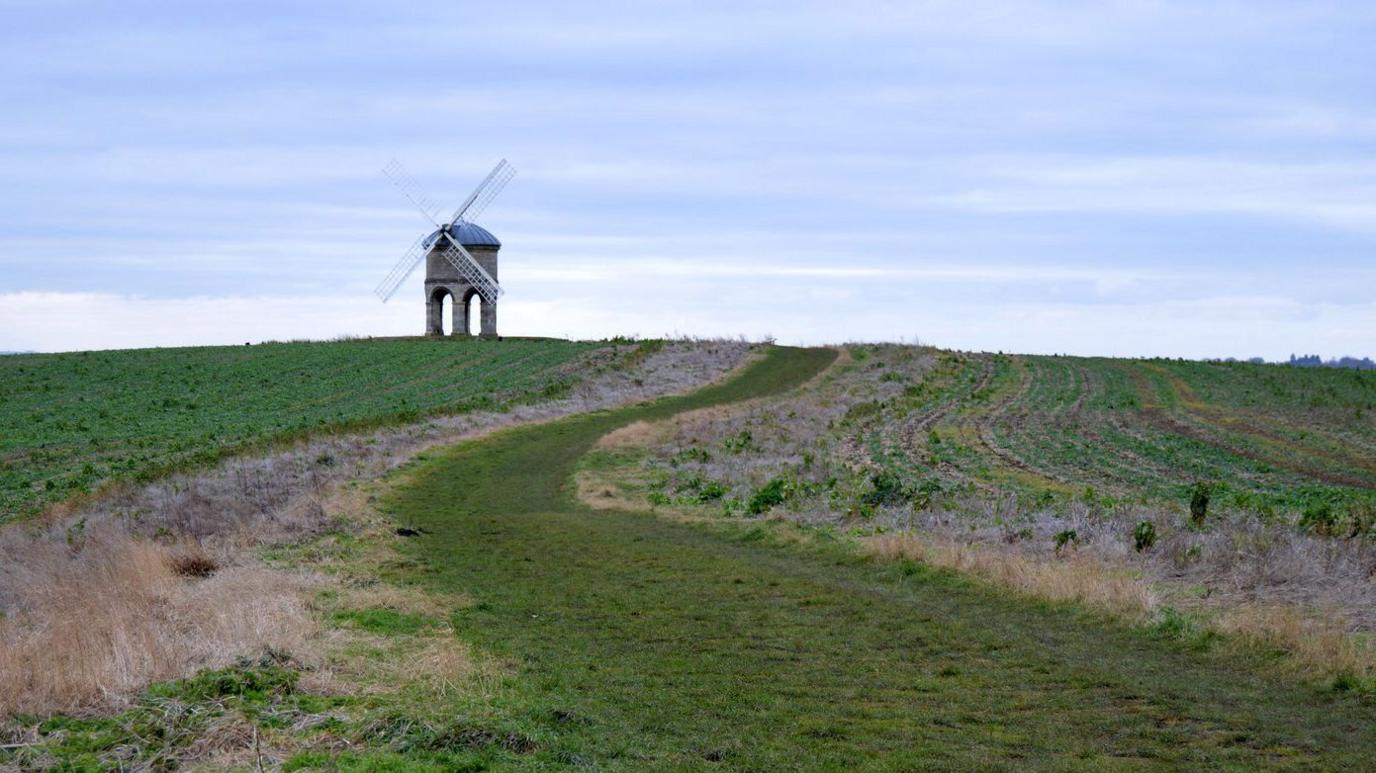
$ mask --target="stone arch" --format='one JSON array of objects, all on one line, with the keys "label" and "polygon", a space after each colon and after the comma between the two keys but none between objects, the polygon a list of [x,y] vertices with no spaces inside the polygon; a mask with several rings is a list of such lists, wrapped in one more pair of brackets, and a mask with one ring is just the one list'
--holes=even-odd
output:
[{"label": "stone arch", "polygon": [[461,309],[458,298],[451,287],[444,285],[432,287],[427,298],[427,319],[426,330],[428,335],[439,336],[444,336],[444,303],[447,298],[451,304],[451,331],[456,332],[460,329],[459,323],[461,319],[466,323],[466,316],[461,315]]},{"label": "stone arch", "polygon": [[[483,337],[496,337],[496,305],[482,298],[476,289],[471,287],[465,292],[463,306],[465,325],[469,335],[479,335]],[[474,317],[478,318],[476,327],[468,322]]]}]

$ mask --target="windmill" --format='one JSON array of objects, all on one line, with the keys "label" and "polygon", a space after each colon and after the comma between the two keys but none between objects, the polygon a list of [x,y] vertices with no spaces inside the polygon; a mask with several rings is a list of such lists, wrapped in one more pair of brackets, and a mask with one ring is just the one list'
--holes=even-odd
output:
[{"label": "windmill", "polygon": [[495,198],[515,174],[515,169],[505,159],[501,160],[447,221],[438,220],[440,211],[395,158],[383,169],[384,173],[435,228],[415,241],[375,291],[384,303],[392,296],[423,260],[427,265],[425,285],[427,335],[443,335],[443,303],[446,296],[452,300],[454,334],[469,335],[469,307],[476,297],[480,303],[480,334],[485,337],[496,337],[496,301],[504,293],[497,281],[497,254],[502,244],[496,237],[473,221]]}]

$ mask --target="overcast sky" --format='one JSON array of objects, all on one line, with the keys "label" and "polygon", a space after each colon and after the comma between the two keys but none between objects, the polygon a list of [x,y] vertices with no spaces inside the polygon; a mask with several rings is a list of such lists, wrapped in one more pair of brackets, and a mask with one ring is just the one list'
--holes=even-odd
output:
[{"label": "overcast sky", "polygon": [[1376,354],[1376,3],[957,2],[722,4],[696,3],[81,3],[0,2],[0,350],[55,350],[422,333],[423,300],[418,274],[385,306],[370,291],[427,225],[378,171],[395,156],[444,207],[454,207],[502,156],[520,172],[479,221],[501,238],[502,333],[594,337],[619,334],[772,335],[784,343],[914,339],[960,349],[1199,357]]}]

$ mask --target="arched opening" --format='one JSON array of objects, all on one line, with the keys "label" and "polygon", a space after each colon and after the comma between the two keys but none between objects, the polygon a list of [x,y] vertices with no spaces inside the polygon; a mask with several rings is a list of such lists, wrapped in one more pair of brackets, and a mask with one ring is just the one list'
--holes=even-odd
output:
[{"label": "arched opening", "polygon": [[480,296],[475,293],[470,293],[467,300],[467,330],[470,335],[477,335],[482,332],[481,319],[481,305],[483,302]]},{"label": "arched opening", "polygon": [[453,332],[452,326],[454,298],[451,293],[446,291],[442,293],[440,312],[440,331],[442,335],[451,335]]},{"label": "arched opening", "polygon": [[444,334],[444,317],[445,301],[449,299],[450,293],[445,287],[436,287],[429,290],[426,306],[426,335],[439,336]]}]

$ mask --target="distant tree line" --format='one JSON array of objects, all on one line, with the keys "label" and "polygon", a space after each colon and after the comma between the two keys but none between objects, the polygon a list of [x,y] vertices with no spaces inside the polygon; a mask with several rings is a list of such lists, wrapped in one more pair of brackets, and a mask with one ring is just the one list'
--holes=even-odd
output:
[{"label": "distant tree line", "polygon": [[[1316,354],[1302,355],[1291,354],[1288,361],[1276,363],[1289,365],[1295,367],[1319,367],[1342,368],[1361,370],[1376,370],[1376,362],[1368,357],[1359,358],[1348,356],[1324,360],[1321,356]],[[1253,357],[1244,361],[1254,364],[1267,364],[1266,359],[1259,357]],[[1237,358],[1229,357],[1214,362],[1237,362],[1242,361]]]},{"label": "distant tree line", "polygon": [[1376,364],[1370,357],[1357,358],[1349,356],[1344,356],[1340,358],[1324,360],[1317,354],[1298,356],[1292,354],[1287,364],[1298,367],[1330,367],[1366,370],[1376,369]]},{"label": "distant tree line", "polygon": [[[1291,359],[1275,364],[1287,364],[1292,367],[1349,367],[1354,370],[1376,370],[1376,362],[1372,362],[1372,358],[1337,358],[1325,359],[1317,355],[1291,355]],[[1251,358],[1243,360],[1235,358],[1208,360],[1206,362],[1248,362],[1254,364],[1266,364],[1266,359],[1260,358]]]}]

